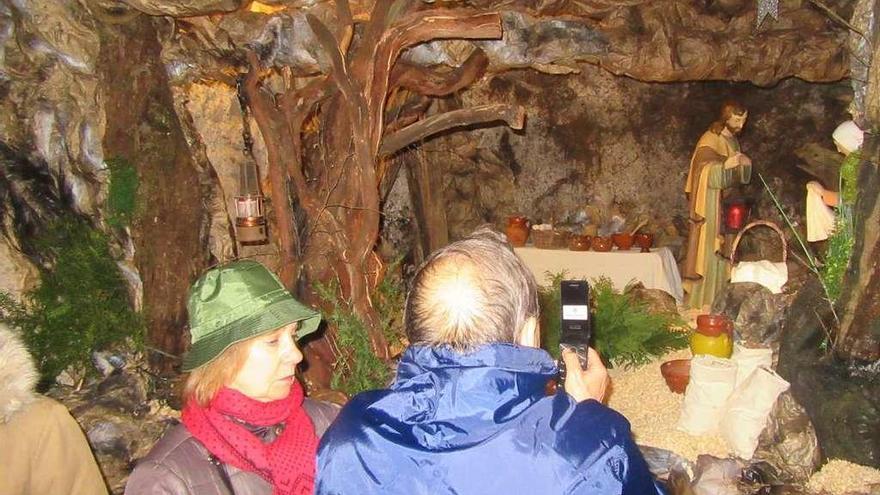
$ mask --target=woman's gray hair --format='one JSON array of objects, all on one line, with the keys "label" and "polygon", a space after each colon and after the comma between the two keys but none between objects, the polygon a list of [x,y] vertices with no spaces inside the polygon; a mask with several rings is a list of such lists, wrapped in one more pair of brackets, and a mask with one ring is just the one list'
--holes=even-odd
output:
[{"label": "woman's gray hair", "polygon": [[539,311],[536,282],[533,275],[514,252],[504,236],[484,225],[466,237],[434,252],[419,268],[412,282],[405,306],[405,328],[411,344],[439,346],[448,345],[459,350],[467,350],[486,343],[513,343],[529,317],[537,317]]}]

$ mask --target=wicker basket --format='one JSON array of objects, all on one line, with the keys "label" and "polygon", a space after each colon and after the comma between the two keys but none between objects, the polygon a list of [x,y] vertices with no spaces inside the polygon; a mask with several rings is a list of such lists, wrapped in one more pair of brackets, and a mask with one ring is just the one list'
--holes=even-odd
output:
[{"label": "wicker basket", "polygon": [[530,239],[535,247],[541,249],[567,249],[568,245],[568,241],[570,233],[566,231],[554,230],[537,230],[533,229],[531,232]]},{"label": "wicker basket", "polygon": [[758,220],[750,223],[743,227],[737,235],[732,243],[729,261],[730,261],[731,265],[736,265],[736,251],[744,233],[753,227],[764,226],[771,228],[778,234],[781,241],[782,254],[782,258],[781,262],[786,262],[787,260],[788,244],[783,232],[777,225],[772,222],[763,220]]}]

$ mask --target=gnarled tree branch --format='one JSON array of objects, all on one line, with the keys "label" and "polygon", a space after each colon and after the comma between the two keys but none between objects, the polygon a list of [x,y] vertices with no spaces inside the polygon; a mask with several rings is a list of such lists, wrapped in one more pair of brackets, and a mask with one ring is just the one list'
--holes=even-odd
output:
[{"label": "gnarled tree branch", "polygon": [[479,13],[446,10],[440,11],[430,10],[408,15],[398,24],[388,30],[368,55],[374,55],[366,60],[366,65],[356,73],[365,77],[364,91],[369,121],[367,128],[371,131],[369,148],[373,153],[377,152],[381,138],[384,118],[384,107],[389,87],[391,69],[403,49],[421,42],[437,39],[499,39],[502,34],[501,16],[497,12]]},{"label": "gnarled tree branch", "polygon": [[402,129],[385,137],[379,149],[379,156],[387,156],[407,146],[436,133],[456,127],[499,121],[505,121],[512,129],[522,129],[525,121],[525,110],[519,106],[503,104],[491,104],[465,109],[452,111],[432,116]]},{"label": "gnarled tree branch", "polygon": [[389,81],[389,88],[399,86],[417,93],[430,96],[444,96],[455,92],[471,84],[484,74],[489,61],[485,54],[482,50],[476,49],[461,66],[450,72],[444,74],[438,71],[399,61],[395,66]]}]

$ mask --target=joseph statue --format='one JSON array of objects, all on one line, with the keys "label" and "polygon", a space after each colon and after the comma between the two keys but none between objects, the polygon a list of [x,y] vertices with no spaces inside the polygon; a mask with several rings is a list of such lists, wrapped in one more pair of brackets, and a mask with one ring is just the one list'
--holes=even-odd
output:
[{"label": "joseph statue", "polygon": [[715,296],[729,280],[730,268],[726,260],[719,255],[723,242],[720,232],[722,190],[740,183],[745,184],[749,182],[751,174],[751,159],[741,152],[737,137],[746,122],[748,111],[736,102],[726,102],[722,105],[720,116],[699,139],[693,154],[685,188],[689,202],[689,235],[683,275],[685,288],[688,293],[687,305],[691,308],[704,309],[712,304]]}]

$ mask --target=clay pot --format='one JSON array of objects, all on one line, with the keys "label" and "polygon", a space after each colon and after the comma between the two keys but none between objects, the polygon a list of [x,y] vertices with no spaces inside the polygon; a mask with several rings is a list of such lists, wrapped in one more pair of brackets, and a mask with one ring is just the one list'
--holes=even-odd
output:
[{"label": "clay pot", "polygon": [[732,337],[733,323],[727,316],[719,314],[702,314],[697,317],[696,321],[697,327],[697,331],[708,336],[718,336],[722,334],[726,334]]},{"label": "clay pot", "polygon": [[691,359],[678,359],[665,362],[661,365],[660,369],[661,373],[664,378],[669,389],[674,393],[684,394],[689,382],[690,363]]},{"label": "clay pot", "polygon": [[587,235],[572,235],[569,240],[569,250],[574,251],[585,251],[589,250],[591,242],[591,236]]},{"label": "clay pot", "polygon": [[521,247],[525,245],[530,231],[528,219],[524,216],[509,216],[507,226],[505,232],[509,243],[515,247]]},{"label": "clay pot", "polygon": [[634,240],[633,235],[628,233],[617,233],[612,235],[612,240],[619,250],[628,250],[632,247]]},{"label": "clay pot", "polygon": [[613,240],[609,237],[598,236],[592,238],[591,244],[591,248],[595,251],[603,252],[607,252],[611,250],[613,246]]},{"label": "clay pot", "polygon": [[647,233],[638,233],[634,235],[634,240],[635,244],[641,248],[641,252],[649,252],[653,244],[654,240],[653,234]]}]

